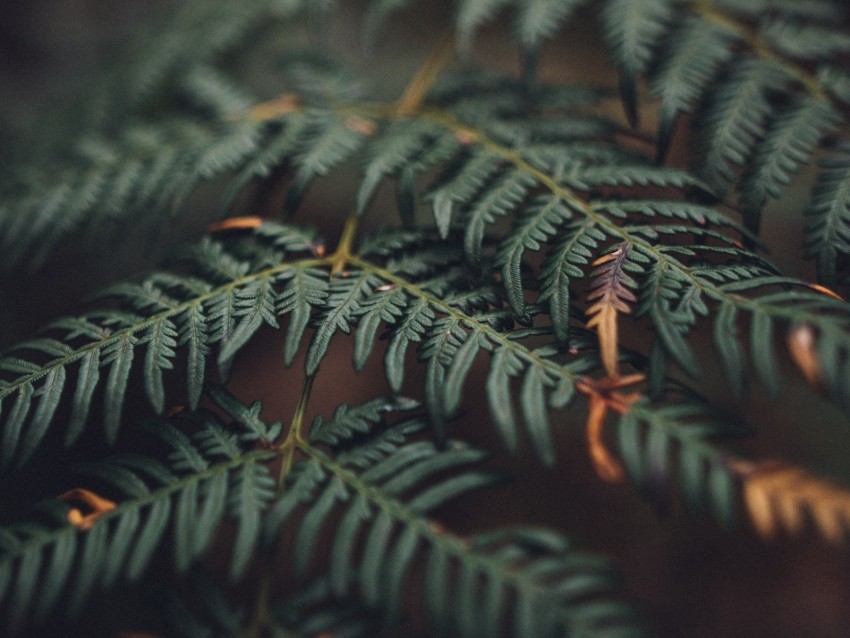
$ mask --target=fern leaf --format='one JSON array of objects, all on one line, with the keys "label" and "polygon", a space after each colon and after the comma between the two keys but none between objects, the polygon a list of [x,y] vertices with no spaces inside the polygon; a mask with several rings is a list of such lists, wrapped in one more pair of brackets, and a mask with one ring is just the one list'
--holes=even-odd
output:
[{"label": "fern leaf", "polygon": [[394,330],[390,339],[385,356],[385,368],[388,382],[393,390],[398,392],[402,386],[407,348],[411,342],[420,342],[435,320],[436,314],[426,300],[420,298],[409,302],[403,319]]},{"label": "fern leaf", "polygon": [[724,183],[734,179],[734,172],[731,165],[744,166],[749,162],[754,149],[766,131],[767,119],[772,110],[768,97],[768,92],[778,89],[786,79],[783,69],[767,62],[755,61],[742,61],[733,68],[714,93],[700,122],[697,143],[699,161],[698,172],[716,192],[722,192]]},{"label": "fern leaf", "polygon": [[665,157],[671,141],[676,120],[680,114],[690,112],[703,100],[706,91],[721,69],[732,57],[732,46],[735,42],[734,35],[705,20],[697,18],[691,18],[683,21],[671,37],[669,48],[664,53],[660,66],[652,81],[652,93],[661,99],[659,111],[659,138],[657,156],[659,161]]},{"label": "fern leaf", "polygon": [[656,47],[666,31],[672,12],[672,3],[667,0],[609,0],[605,5],[602,16],[605,36],[621,75],[620,79],[621,95],[629,119],[633,126],[637,123],[637,108],[636,85],[638,76],[644,73],[650,64]]},{"label": "fern leaf", "polygon": [[559,26],[568,20],[572,13],[583,4],[584,0],[524,0],[518,6],[515,28],[517,37],[520,43],[528,49],[534,50],[538,48],[541,41],[551,37]]},{"label": "fern leaf", "polygon": [[806,236],[807,256],[817,258],[818,279],[827,286],[834,286],[836,282],[836,262],[840,256],[850,254],[850,154],[844,149],[822,160],[823,168],[813,189],[811,205],[807,211]]},{"label": "fern leaf", "polygon": [[473,204],[465,220],[466,229],[465,233],[464,244],[467,256],[475,265],[481,262],[481,247],[487,226],[495,222],[497,218],[507,215],[514,211],[523,199],[534,182],[534,178],[522,171],[515,171],[508,172],[499,182],[488,189],[478,201]]},{"label": "fern leaf", "polygon": [[363,179],[357,193],[355,210],[359,215],[364,212],[381,181],[387,176],[392,175],[423,154],[423,149],[427,149],[431,140],[440,135],[440,130],[430,123],[416,120],[411,122],[397,122],[376,139],[371,145]]},{"label": "fern leaf", "polygon": [[508,450],[512,452],[516,451],[517,445],[516,425],[517,421],[514,415],[513,403],[510,399],[511,395],[510,379],[517,376],[521,371],[522,365],[518,357],[507,348],[504,347],[494,351],[487,380],[487,391],[493,420]]},{"label": "fern leaf", "polygon": [[850,35],[835,28],[776,19],[769,22],[760,29],[760,35],[775,49],[792,58],[810,60],[835,58],[839,54],[850,52]]},{"label": "fern leaf", "polygon": [[509,301],[517,316],[525,315],[525,306],[521,273],[521,265],[525,251],[539,251],[548,238],[556,234],[561,226],[572,216],[571,212],[557,196],[548,196],[536,200],[530,203],[525,214],[519,221],[516,228],[502,244],[496,257],[496,264],[502,266],[502,276]]},{"label": "fern leaf", "polygon": [[639,166],[616,166],[588,167],[569,175],[566,181],[571,185],[580,190],[588,190],[595,186],[613,186],[617,187],[650,186],[684,188],[690,186],[702,187],[701,182],[692,175],[686,172],[674,169],[637,165]]},{"label": "fern leaf", "polygon": [[[476,576],[460,583],[454,595],[472,600],[497,587],[528,598],[541,614],[552,615],[552,632],[579,626],[591,636],[613,622],[637,631],[633,615],[624,607],[615,606],[598,616],[582,614],[582,605],[568,596],[545,594],[539,588],[567,591],[587,577],[589,564],[563,554],[568,546],[562,539],[534,530],[487,534],[474,538],[472,544],[459,543],[448,533],[436,529],[421,514],[452,497],[493,481],[493,477],[471,471],[434,484],[428,480],[450,467],[459,469],[482,458],[480,453],[455,442],[442,452],[427,442],[410,442],[394,437],[386,440],[379,454],[372,446],[366,452],[353,448],[335,459],[314,448],[303,449],[310,457],[296,466],[290,479],[297,484],[304,472],[321,479],[307,482],[314,493],[297,528],[303,549],[310,550],[330,517],[329,507],[344,508],[343,523],[335,528],[330,568],[338,593],[351,591],[344,575],[353,568],[363,599],[385,609],[385,622],[396,620],[401,592],[418,578],[412,568],[418,554],[426,554],[429,566],[427,575],[428,609],[435,627],[451,627],[461,635],[477,635],[477,627],[471,629],[456,607],[435,601],[445,597],[450,586],[448,571],[456,567]],[[529,625],[516,628],[517,635],[544,635],[539,624],[528,621]],[[544,569],[551,561],[533,562],[541,552],[550,557],[562,556],[557,568]],[[599,580],[595,582],[607,591],[611,582],[598,571]],[[354,550],[359,535],[365,551],[358,558]],[[489,607],[498,617],[502,608]],[[479,588],[479,578],[487,585]],[[321,474],[311,468],[322,467]]]},{"label": "fern leaf", "polygon": [[[301,194],[314,178],[325,175],[334,167],[339,165],[353,155],[363,144],[366,132],[371,131],[374,126],[370,121],[364,119],[362,124],[352,116],[346,117],[318,110],[308,112],[306,126],[310,132],[301,148],[296,152],[293,161],[296,169],[295,184],[291,190],[287,208],[290,212],[295,209]],[[293,198],[293,192],[298,194]]]},{"label": "fern leaf", "polygon": [[605,239],[605,235],[597,230],[592,221],[576,222],[569,226],[559,241],[546,257],[540,272],[541,290],[538,302],[548,301],[551,319],[556,337],[562,341],[567,341],[570,329],[570,299],[569,286],[570,278],[581,278],[584,272],[578,267],[588,264],[600,242]]},{"label": "fern leaf", "polygon": [[251,337],[264,323],[276,328],[278,327],[275,304],[275,294],[270,279],[262,279],[259,281],[250,283],[236,292],[233,304],[233,319],[238,321],[232,331],[224,340],[218,356],[219,368],[225,378],[235,353],[245,345]]},{"label": "fern leaf", "polygon": [[497,11],[507,4],[508,0],[460,0],[455,21],[458,34],[459,49],[468,54],[471,48],[473,34],[481,25],[491,19]]},{"label": "fern leaf", "polygon": [[[93,518],[84,526],[61,520],[65,513],[60,511],[53,524],[35,524],[11,529],[12,536],[25,538],[26,542],[4,546],[0,561],[0,568],[15,584],[11,600],[14,623],[20,624],[30,615],[44,616],[53,610],[66,586],[70,588],[69,604],[78,610],[95,586],[111,584],[120,576],[133,580],[142,574],[163,542],[169,523],[174,521],[175,567],[184,571],[208,547],[230,501],[229,513],[240,522],[233,551],[232,574],[241,575],[252,554],[260,529],[260,518],[274,494],[275,483],[263,461],[270,461],[276,454],[268,450],[237,450],[235,455],[222,457],[219,447],[205,449],[201,447],[213,431],[223,432],[223,422],[206,412],[199,431],[190,437],[167,423],[152,423],[151,431],[167,442],[174,452],[172,469],[168,469],[152,459],[137,455],[120,455],[107,462],[80,466],[81,471],[111,484],[127,496],[118,506]],[[249,410],[218,388],[213,398],[227,406],[240,405],[240,413]],[[33,580],[43,563],[53,578],[49,581]]]},{"label": "fern leaf", "polygon": [[354,363],[356,371],[362,369],[372,350],[377,330],[382,321],[391,324],[402,314],[406,305],[406,296],[402,290],[390,287],[390,289],[378,292],[367,298],[358,312],[361,317],[355,332]]},{"label": "fern leaf", "polygon": [[840,115],[828,101],[810,98],[799,104],[793,106],[774,120],[757,152],[752,167],[740,182],[741,200],[746,226],[753,232],[758,232],[760,213],[769,196],[779,197],[780,186],[790,182],[790,174],[807,161],[823,136],[835,128],[840,123]]},{"label": "fern leaf", "polygon": [[329,294],[325,302],[326,309],[317,322],[317,328],[310,345],[307,355],[307,371],[309,375],[315,374],[334,334],[339,331],[349,334],[365,296],[371,292],[377,285],[376,281],[369,273],[359,272],[332,281],[329,287]]},{"label": "fern leaf", "polygon": [[834,543],[840,543],[846,538],[850,513],[850,494],[844,489],[833,483],[814,477],[805,471],[777,462],[763,462],[754,464],[742,464],[741,470],[744,475],[744,497],[747,510],[756,531],[763,537],[772,538],[780,531],[785,531],[791,535],[800,534],[805,527],[807,516],[823,538]]},{"label": "fern leaf", "polygon": [[544,387],[551,384],[549,376],[542,370],[535,366],[529,366],[526,371],[520,395],[520,402],[531,442],[544,464],[550,466],[555,462],[553,442],[550,438]]},{"label": "fern leaf", "polygon": [[[640,490],[662,508],[666,507],[672,495],[673,477],[679,471],[682,476],[681,488],[688,504],[697,511],[709,508],[722,521],[728,524],[734,519],[737,496],[737,478],[730,458],[710,441],[715,437],[740,435],[744,430],[738,425],[719,419],[703,404],[697,401],[685,400],[677,404],[653,409],[651,413],[643,413],[646,403],[638,403],[626,414],[622,416],[618,425],[619,449],[628,472]],[[648,428],[644,438],[641,422]]]},{"label": "fern leaf", "polygon": [[[190,403],[196,403],[205,378],[205,359],[213,344],[220,344],[219,358],[226,362],[264,322],[276,326],[278,314],[293,312],[288,354],[290,358],[303,334],[304,324],[312,308],[324,301],[326,285],[315,268],[315,260],[290,264],[283,260],[287,253],[307,250],[311,235],[279,227],[265,229],[250,241],[258,251],[254,263],[236,260],[219,245],[203,241],[197,253],[204,279],[189,279],[175,273],[156,273],[139,285],[118,285],[103,295],[113,305],[116,300],[134,312],[94,311],[81,318],[57,321],[47,330],[58,337],[46,337],[22,344],[17,349],[41,355],[40,363],[9,355],[0,361],[0,367],[13,378],[0,388],[0,399],[10,406],[3,417],[2,452],[4,466],[14,459],[23,464],[40,443],[54,422],[63,397],[73,388],[66,440],[69,444],[76,440],[85,425],[97,387],[104,385],[104,421],[109,440],[115,440],[120,423],[122,408],[137,349],[145,347],[144,375],[146,395],[155,411],[161,411],[165,401],[162,371],[169,369],[179,349],[189,350],[187,385]],[[276,247],[272,252],[276,266],[267,266],[269,243]],[[109,369],[103,379],[101,369]]]},{"label": "fern leaf", "polygon": [[267,466],[257,464],[255,459],[249,459],[235,475],[236,484],[231,492],[232,499],[230,505],[231,513],[240,521],[234,545],[230,574],[235,579],[243,575],[247,567],[260,533],[261,515],[275,491],[275,483]]},{"label": "fern leaf", "polygon": [[631,309],[628,303],[638,301],[631,289],[637,284],[626,272],[629,268],[629,251],[627,245],[621,245],[613,251],[596,260],[593,265],[600,267],[594,272],[595,278],[589,287],[588,300],[594,302],[587,308],[587,314],[591,317],[587,323],[588,328],[596,327],[599,337],[601,356],[607,375],[611,377],[618,377],[618,313],[630,313]]},{"label": "fern leaf", "polygon": [[466,204],[478,193],[500,168],[498,158],[484,150],[476,153],[462,161],[459,167],[449,171],[438,179],[436,185],[432,186],[429,196],[432,200],[433,213],[438,230],[442,238],[447,238],[451,227],[451,221],[455,206]]}]

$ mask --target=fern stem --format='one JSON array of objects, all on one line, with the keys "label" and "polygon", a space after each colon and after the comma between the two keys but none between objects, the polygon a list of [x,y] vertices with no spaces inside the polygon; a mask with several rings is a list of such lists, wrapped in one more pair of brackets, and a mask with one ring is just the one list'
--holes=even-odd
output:
[{"label": "fern stem", "polygon": [[455,35],[452,29],[447,29],[423,64],[414,75],[395,106],[394,112],[397,117],[406,117],[414,114],[419,111],[426,95],[438,78],[443,68],[455,57]]},{"label": "fern stem", "polygon": [[[463,325],[470,326],[494,343],[509,350],[528,364],[547,371],[557,377],[566,379],[572,383],[578,382],[582,377],[568,368],[541,356],[516,340],[446,302],[424,290],[415,284],[395,275],[383,268],[359,257],[354,257],[351,264],[367,271],[421,299],[440,312],[459,320]],[[705,441],[699,431],[682,427],[683,422],[665,412],[664,405],[650,404],[646,399],[631,405],[630,412],[640,421],[648,424],[653,428],[661,428],[669,438],[675,439],[707,460],[714,461],[728,457],[726,452]]]},{"label": "fern stem", "polygon": [[244,638],[261,638],[263,629],[269,618],[269,607],[274,565],[275,561],[268,561],[264,564],[263,573],[259,583],[256,595],[255,602],[250,622],[245,629],[243,635]]},{"label": "fern stem", "polygon": [[[552,193],[570,204],[571,208],[593,222],[611,237],[634,246],[654,259],[660,265],[675,271],[695,289],[700,291],[716,301],[726,301],[751,312],[760,312],[792,322],[813,321],[819,329],[830,334],[839,341],[848,339],[839,321],[822,321],[823,315],[817,315],[818,321],[804,308],[801,312],[795,305],[783,306],[762,302],[758,299],[728,292],[721,287],[694,275],[692,271],[677,260],[669,256],[645,238],[630,232],[596,210],[586,201],[569,188],[560,184],[555,178],[532,165],[514,150],[491,139],[483,130],[464,124],[445,111],[438,109],[430,109],[420,114],[423,118],[440,125],[457,134],[473,140],[492,153],[503,158],[517,169],[528,174]],[[806,283],[783,280],[784,285],[795,283],[808,288]]]},{"label": "fern stem", "polygon": [[[442,527],[376,487],[367,483],[340,463],[304,441],[298,445],[301,451],[319,463],[341,481],[362,495],[407,528],[412,528],[431,545],[439,547],[447,554],[475,572],[488,574],[495,580],[503,582],[522,592],[533,592],[535,597],[556,601],[557,597],[551,591],[525,572],[514,570],[489,555],[471,550],[470,545],[465,539],[444,531]],[[569,635],[592,635],[592,620],[572,614],[562,608],[562,621],[570,630]]]},{"label": "fern stem", "polygon": [[768,61],[780,64],[815,98],[820,99],[831,100],[831,96],[817,76],[802,66],[787,59],[776,51],[761,37],[751,29],[743,25],[732,15],[706,2],[698,0],[689,3],[692,10],[705,20],[740,38],[756,56]]},{"label": "fern stem", "polygon": [[337,247],[333,254],[328,258],[331,265],[331,270],[330,274],[332,278],[339,275],[343,272],[350,261],[353,254],[352,249],[358,225],[358,217],[353,214],[347,218]]},{"label": "fern stem", "polygon": [[292,468],[296,449],[305,440],[301,432],[314,380],[315,375],[305,375],[298,403],[295,410],[287,437],[279,448],[282,455],[282,459],[277,481],[278,492],[281,489]]},{"label": "fern stem", "polygon": [[85,357],[89,352],[105,348],[162,321],[176,316],[222,294],[264,279],[271,279],[288,270],[324,266],[331,263],[330,257],[312,258],[279,264],[236,279],[159,313],[146,317],[143,321],[113,332],[107,337],[84,345],[70,354],[54,359],[35,372],[16,378],[0,389],[0,400],[18,391],[28,384],[33,384],[56,369],[67,366]]}]

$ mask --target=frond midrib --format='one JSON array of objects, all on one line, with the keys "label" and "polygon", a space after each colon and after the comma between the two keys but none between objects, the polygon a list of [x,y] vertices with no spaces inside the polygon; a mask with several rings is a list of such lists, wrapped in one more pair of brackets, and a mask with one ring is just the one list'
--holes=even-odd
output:
[{"label": "frond midrib", "polygon": [[405,504],[394,498],[383,493],[380,487],[368,484],[355,473],[306,442],[300,442],[299,449],[334,474],[337,478],[351,487],[407,527],[415,529],[419,535],[432,545],[440,547],[463,564],[474,566],[479,573],[487,573],[492,578],[510,585],[520,591],[530,591],[537,598],[551,601],[551,607],[556,609],[564,624],[579,631],[585,624],[581,619],[569,613],[569,609],[560,604],[554,594],[532,578],[525,575],[522,571],[514,570],[489,557],[486,553],[471,551],[461,538],[449,533],[436,533],[432,528],[430,520],[412,510]]},{"label": "frond midrib", "polygon": [[[128,499],[123,501],[113,509],[100,515],[93,525],[108,525],[110,520],[121,517],[123,513],[133,509],[140,509],[155,502],[168,499],[194,483],[196,484],[215,475],[226,474],[240,466],[259,461],[268,461],[279,455],[279,451],[263,449],[250,451],[231,459],[213,464],[202,470],[181,476],[141,496]],[[65,535],[83,533],[75,526],[70,525],[51,530],[47,529],[32,536],[16,545],[11,552],[5,554],[2,561],[9,565],[28,551],[52,545]]]},{"label": "frond midrib", "polygon": [[329,258],[310,258],[291,262],[284,262],[228,282],[161,312],[146,318],[142,321],[116,331],[103,339],[83,345],[70,354],[52,360],[43,365],[40,370],[17,378],[4,384],[0,390],[0,400],[48,375],[51,371],[68,365],[82,358],[91,351],[103,349],[151,326],[203,304],[209,300],[251,283],[270,279],[285,271],[303,269],[329,264]]}]

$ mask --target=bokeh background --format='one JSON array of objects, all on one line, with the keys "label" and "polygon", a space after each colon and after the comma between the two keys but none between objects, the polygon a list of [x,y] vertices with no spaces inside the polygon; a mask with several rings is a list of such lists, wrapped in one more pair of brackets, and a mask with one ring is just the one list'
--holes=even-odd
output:
[{"label": "bokeh background", "polygon": [[[447,527],[465,533],[504,524],[531,523],[551,526],[571,535],[579,545],[611,555],[624,575],[627,595],[642,606],[658,635],[671,637],[842,638],[850,635],[850,550],[826,545],[812,535],[764,543],[743,527],[730,531],[677,509],[660,514],[628,485],[611,487],[597,479],[584,452],[582,404],[552,417],[560,452],[558,467],[546,471],[526,452],[514,457],[497,452],[490,464],[507,469],[516,477],[511,485],[464,499],[440,511]],[[0,171],[14,171],[47,136],[71,127],[88,93],[118,51],[147,34],[174,9],[174,0],[111,1],[107,0],[8,0],[0,3]],[[201,236],[215,192],[204,189],[154,242],[141,242],[128,235],[113,250],[89,254],[70,243],[41,270],[0,274],[0,345],[5,347],[27,337],[49,320],[82,309],[81,298],[103,285],[157,266],[181,244]],[[801,464],[850,486],[850,424],[845,416],[809,389],[786,359],[781,398],[770,401],[756,385],[743,401],[732,398],[720,377],[707,332],[697,334],[695,346],[707,372],[698,387],[735,418],[741,418],[758,428],[757,438],[743,445],[762,458],[779,458]],[[369,51],[361,47],[359,37],[362,3],[347,1],[327,29],[321,46],[355,72],[364,74],[373,93],[388,100],[398,95],[441,34],[452,3],[428,0],[394,18]],[[268,417],[286,420],[293,410],[300,384],[301,359],[288,370],[282,368],[282,335],[268,330],[241,352],[231,386],[244,400],[264,399]],[[586,10],[543,51],[541,80],[555,82],[592,82],[614,87],[617,81],[601,46],[599,26]],[[350,339],[336,341],[314,389],[311,412],[328,415],[340,401],[357,402],[386,390],[378,352],[359,375],[352,370]],[[802,259],[801,212],[811,180],[804,172],[766,215],[764,239],[773,260],[788,273],[812,280],[812,264]],[[342,170],[332,176],[334,188],[315,187],[296,220],[318,226],[331,246],[351,205],[357,171]],[[83,619],[85,635],[118,636],[123,631],[156,631],[156,623],[133,603],[136,594],[131,590],[113,597],[95,618]],[[453,434],[498,451],[483,392],[486,369],[480,361],[470,376],[463,418],[454,425]],[[506,20],[487,27],[479,34],[473,59],[466,62],[518,74],[519,60]],[[49,497],[66,478],[34,471],[11,484],[5,480],[0,488],[5,521],[34,499]],[[367,227],[394,221],[388,198],[366,220]],[[687,163],[688,135],[684,129],[677,138],[670,162]],[[412,359],[405,391],[417,393],[417,366]],[[642,128],[653,135],[653,108],[645,107]],[[624,343],[641,349],[643,333],[625,333]],[[96,445],[69,453],[54,449],[45,454],[88,454]],[[145,404],[128,405],[128,419]],[[616,103],[606,108],[618,115]]]}]

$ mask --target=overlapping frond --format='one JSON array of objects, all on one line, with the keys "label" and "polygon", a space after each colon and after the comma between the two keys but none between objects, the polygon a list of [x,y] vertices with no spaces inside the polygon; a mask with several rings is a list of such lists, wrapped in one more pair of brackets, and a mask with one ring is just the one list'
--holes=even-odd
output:
[{"label": "overlapping frond", "polygon": [[[95,589],[111,586],[120,579],[137,580],[169,536],[173,545],[176,570],[185,572],[210,544],[224,516],[232,518],[238,523],[230,573],[235,577],[243,575],[258,538],[260,517],[275,493],[275,483],[267,464],[277,453],[257,444],[274,441],[281,435],[280,423],[266,424],[254,418],[247,426],[245,417],[253,413],[251,408],[240,405],[233,415],[239,427],[228,425],[211,413],[203,410],[190,416],[198,430],[190,436],[166,421],[150,423],[149,429],[166,443],[168,462],[136,454],[124,453],[105,462],[81,464],[79,471],[119,495],[117,506],[82,524],[60,505],[50,507],[50,522],[15,525],[3,529],[0,562],[0,601],[8,608],[10,629],[15,632],[28,617],[43,618],[63,597],[70,610],[79,610]],[[222,390],[214,389],[212,396],[232,410],[235,401]],[[38,578],[41,565],[49,566],[50,578]]]},{"label": "overlapping frond", "polygon": [[[466,540],[456,537],[425,517],[429,511],[449,499],[494,481],[495,475],[460,468],[482,459],[482,453],[454,441],[441,451],[430,442],[407,438],[425,424],[409,421],[387,428],[361,445],[355,445],[363,429],[335,421],[314,423],[309,439],[316,443],[328,440],[327,430],[334,430],[333,440],[341,437],[345,446],[333,457],[314,447],[301,448],[309,457],[294,467],[285,496],[269,510],[267,534],[274,539],[280,527],[295,519],[295,569],[302,574],[325,565],[334,594],[341,597],[358,591],[368,606],[379,609],[391,625],[400,619],[406,587],[425,587],[424,610],[437,630],[463,636],[500,635],[509,616],[512,620],[511,635],[530,636],[562,635],[575,632],[591,635],[643,635],[633,609],[609,598],[613,583],[606,565],[595,557],[573,550],[562,537],[542,530],[526,529],[482,534]],[[335,520],[328,556],[317,560],[316,541]],[[412,566],[423,563],[425,572]],[[483,616],[471,613],[483,608]]]},{"label": "overlapping frond", "polygon": [[231,178],[223,208],[254,179],[268,176],[274,168],[285,165],[292,168],[289,208],[294,208],[314,179],[350,157],[372,133],[372,124],[365,119],[323,108],[315,109],[300,104],[295,96],[251,108],[258,100],[230,85],[228,78],[212,68],[200,66],[194,69],[176,89],[191,108],[183,106],[171,118],[136,118],[123,126],[120,135],[93,133],[79,142],[50,172],[50,182],[44,181],[44,167],[31,179],[6,187],[0,212],[2,260],[7,267],[24,263],[39,264],[71,233],[103,238],[109,232],[117,234],[120,224],[133,223],[138,232],[145,233],[180,208],[199,183],[220,178]]},{"label": "overlapping frond", "polygon": [[82,316],[55,321],[40,337],[18,345],[6,353],[0,364],[5,377],[0,388],[0,400],[9,407],[4,411],[2,430],[2,465],[26,462],[52,426],[60,405],[69,404],[70,412],[65,431],[66,444],[72,443],[91,419],[96,396],[103,395],[102,417],[108,440],[114,441],[118,433],[125,396],[134,368],[143,370],[143,386],[154,412],[161,413],[166,405],[165,380],[169,370],[176,365],[178,353],[186,352],[186,389],[174,398],[196,406],[206,377],[209,357],[216,349],[219,366],[225,371],[238,351],[263,324],[277,327],[280,315],[291,314],[285,360],[291,362],[313,307],[323,302],[328,293],[326,275],[318,269],[322,260],[312,257],[314,234],[307,230],[267,224],[258,234],[264,237],[248,250],[246,245],[229,248],[210,240],[201,243],[190,256],[191,272],[169,271],[156,273],[139,282],[114,286],[101,294],[103,308]]}]

